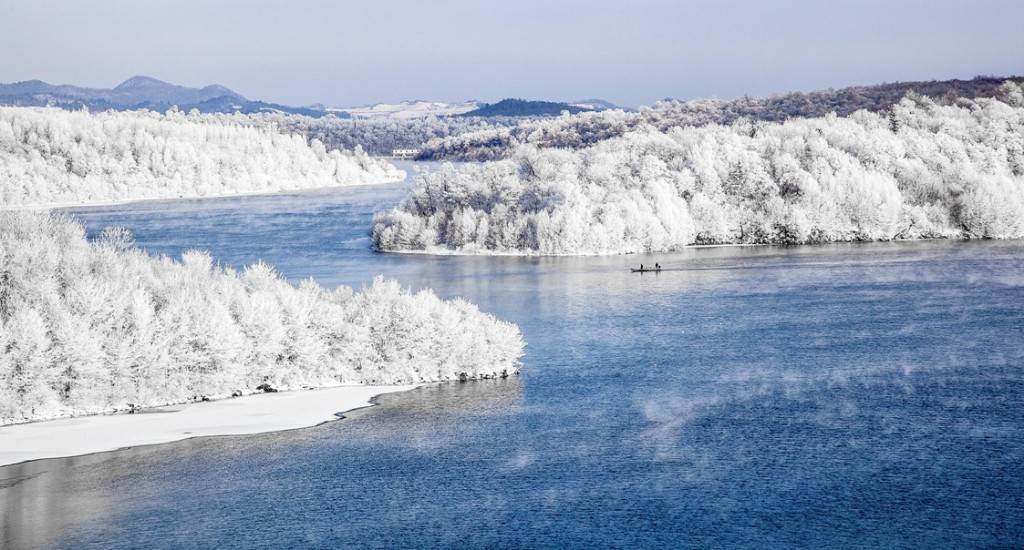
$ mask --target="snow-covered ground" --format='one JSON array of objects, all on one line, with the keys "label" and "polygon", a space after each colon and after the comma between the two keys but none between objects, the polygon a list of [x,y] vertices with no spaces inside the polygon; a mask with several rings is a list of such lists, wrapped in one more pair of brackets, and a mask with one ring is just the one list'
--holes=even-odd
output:
[{"label": "snow-covered ground", "polygon": [[339,413],[371,405],[371,399],[377,395],[414,389],[416,385],[370,386],[359,385],[327,388],[315,390],[261,394],[244,397],[150,409],[139,414],[96,415],[0,427],[0,466],[32,460],[70,456],[115,450],[127,447],[170,442],[194,437],[251,434],[303,428],[336,419]]},{"label": "snow-covered ground", "polygon": [[327,109],[331,112],[344,112],[359,118],[381,118],[404,119],[424,118],[430,116],[446,116],[462,114],[479,108],[479,103],[471,101],[459,103],[451,103],[415,100],[417,101],[405,101],[395,104],[380,103],[366,106]]}]

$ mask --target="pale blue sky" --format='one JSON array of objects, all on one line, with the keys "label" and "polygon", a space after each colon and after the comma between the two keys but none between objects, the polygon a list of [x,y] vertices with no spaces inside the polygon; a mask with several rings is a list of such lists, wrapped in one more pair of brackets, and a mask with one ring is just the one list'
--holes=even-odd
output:
[{"label": "pale blue sky", "polygon": [[251,98],[293,104],[323,103],[338,106],[416,98],[446,100],[477,99],[491,101],[507,96],[564,100],[597,97],[628,105],[646,104],[660,98],[730,97],[888,81],[1024,73],[1024,0],[933,1],[692,1],[634,0],[629,2],[520,0],[499,2],[457,0],[356,2],[235,0],[117,1],[0,0],[0,82],[34,79],[109,88],[131,75],[143,74],[187,85],[222,83]]}]

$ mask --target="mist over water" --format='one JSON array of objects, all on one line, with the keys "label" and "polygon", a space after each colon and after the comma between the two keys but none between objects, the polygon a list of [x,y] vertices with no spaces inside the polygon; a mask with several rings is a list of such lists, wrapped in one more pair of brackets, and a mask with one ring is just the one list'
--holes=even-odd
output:
[{"label": "mist over water", "polygon": [[[1024,244],[1015,241],[923,242],[783,248],[773,247],[696,249],[654,256],[551,258],[380,255],[368,250],[371,213],[400,201],[404,184],[289,195],[143,204],[75,210],[92,235],[108,225],[125,225],[150,253],[177,255],[190,248],[208,248],[217,262],[238,267],[264,259],[294,282],[311,276],[325,286],[368,284],[379,272],[414,288],[433,287],[441,297],[463,296],[488,311],[520,325],[528,344],[522,375],[513,379],[447,384],[380,398],[378,407],[348,414],[347,419],[304,430],[254,436],[211,438],[0,468],[0,522],[5,546],[105,547],[322,546],[527,546],[968,547],[1024,544],[1024,268]],[[627,267],[657,261],[668,269],[660,274],[632,274]]]}]

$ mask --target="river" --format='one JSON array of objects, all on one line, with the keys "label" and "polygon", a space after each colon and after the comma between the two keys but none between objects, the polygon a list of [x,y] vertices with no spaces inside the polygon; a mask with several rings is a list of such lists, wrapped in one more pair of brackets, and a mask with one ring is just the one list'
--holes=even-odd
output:
[{"label": "river", "polygon": [[[325,285],[366,286],[377,273],[446,297],[461,296],[521,327],[528,345],[521,376],[503,380],[443,384],[379,398],[380,405],[318,427],[262,435],[205,438],[0,468],[0,525],[6,547],[465,547],[967,547],[1024,545],[1024,243],[1009,241],[879,243],[796,247],[722,247],[647,256],[535,258],[374,254],[366,232],[373,212],[398,203],[404,184],[257,197],[149,203],[73,210],[92,234],[109,225],[125,225],[150,253],[176,255],[190,248],[205,248],[225,266],[268,261],[293,282],[310,277]],[[629,266],[658,261],[667,269],[659,274],[630,274]]]}]

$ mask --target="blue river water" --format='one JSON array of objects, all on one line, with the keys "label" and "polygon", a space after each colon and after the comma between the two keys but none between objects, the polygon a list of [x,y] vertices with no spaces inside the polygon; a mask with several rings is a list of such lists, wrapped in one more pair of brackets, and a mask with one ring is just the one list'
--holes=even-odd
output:
[{"label": "blue river water", "polygon": [[[150,253],[176,255],[190,248],[206,248],[222,264],[239,266],[265,259],[292,281],[312,277],[324,285],[365,286],[377,273],[446,297],[464,296],[486,310],[520,325],[528,345],[521,376],[503,380],[445,384],[378,398],[379,406],[351,413],[343,420],[307,429],[252,436],[208,438],[0,468],[0,526],[5,546],[74,548],[337,547],[555,547],[946,548],[1024,546],[1024,243],[1011,241],[883,243],[804,247],[707,248],[650,256],[543,258],[383,255],[370,252],[367,230],[373,212],[398,203],[405,184],[299,194],[75,209],[91,234],[109,225],[124,225]],[[667,269],[659,274],[632,274],[629,266],[658,261]]]}]

